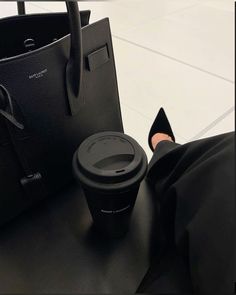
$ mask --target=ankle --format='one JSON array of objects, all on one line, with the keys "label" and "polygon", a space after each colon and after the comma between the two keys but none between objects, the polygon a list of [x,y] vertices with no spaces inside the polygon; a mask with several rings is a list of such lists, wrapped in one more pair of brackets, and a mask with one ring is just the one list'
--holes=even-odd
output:
[{"label": "ankle", "polygon": [[158,143],[161,143],[159,142],[166,140],[164,141],[168,141],[173,142],[172,138],[167,134],[161,133],[158,133],[154,134],[151,140],[153,149],[155,150],[156,147]]}]

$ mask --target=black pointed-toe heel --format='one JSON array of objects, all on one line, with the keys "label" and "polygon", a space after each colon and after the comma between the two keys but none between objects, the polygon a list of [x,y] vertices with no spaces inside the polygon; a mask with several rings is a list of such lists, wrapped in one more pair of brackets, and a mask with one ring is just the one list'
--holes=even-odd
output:
[{"label": "black pointed-toe heel", "polygon": [[163,108],[161,108],[158,113],[154,121],[149,133],[148,140],[149,146],[152,151],[154,151],[151,140],[154,134],[159,133],[163,133],[169,135],[175,143],[175,137],[165,112]]}]

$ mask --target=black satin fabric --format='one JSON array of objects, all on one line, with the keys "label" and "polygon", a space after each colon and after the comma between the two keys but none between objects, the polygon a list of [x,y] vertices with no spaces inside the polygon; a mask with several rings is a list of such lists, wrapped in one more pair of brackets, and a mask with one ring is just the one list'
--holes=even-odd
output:
[{"label": "black satin fabric", "polygon": [[235,253],[236,249],[235,240],[235,174],[234,147],[235,133],[228,133],[196,141],[183,145],[179,145],[175,143],[164,141],[158,144],[150,163],[148,177],[150,185],[154,192],[154,200],[160,207],[160,222],[157,233],[158,239],[156,251],[154,251],[152,262],[150,268],[140,286],[137,293],[187,293],[233,294],[236,279],[235,272]]}]

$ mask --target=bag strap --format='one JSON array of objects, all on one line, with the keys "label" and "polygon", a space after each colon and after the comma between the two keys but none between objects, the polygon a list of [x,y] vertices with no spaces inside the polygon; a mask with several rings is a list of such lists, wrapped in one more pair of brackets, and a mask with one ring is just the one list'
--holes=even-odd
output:
[{"label": "bag strap", "polygon": [[13,128],[7,122],[7,128],[13,148],[14,151],[17,157],[18,161],[24,172],[24,177],[20,179],[20,182],[26,196],[33,201],[34,200],[40,199],[44,198],[47,194],[46,187],[43,181],[43,178],[40,172],[34,172],[31,167],[24,152],[24,150],[19,144],[16,139],[15,132]]},{"label": "bag strap", "polygon": [[[70,51],[70,56],[66,68],[66,81],[67,93],[71,115],[76,115],[79,110],[81,105],[80,100],[81,87],[82,83],[83,63],[83,57],[82,34],[81,21],[79,9],[77,1],[66,1],[66,4],[69,20],[71,36],[70,40],[71,44]],[[25,3],[22,1],[18,2],[17,1],[18,13],[20,16],[26,13],[25,7]]]},{"label": "bag strap", "polygon": [[[0,115],[4,117],[6,119],[12,124],[16,127],[22,130],[24,129],[24,128],[23,124],[19,123],[14,116],[14,112],[12,100],[10,95],[6,88],[1,84],[0,85]],[[7,105],[9,108],[10,113],[6,111]]]},{"label": "bag strap", "polygon": [[[38,172],[34,172],[31,168],[23,149],[18,142],[16,138],[15,131],[16,126],[19,130],[23,130],[24,126],[16,120],[14,115],[14,111],[12,99],[8,91],[4,86],[0,84],[0,113],[6,120],[6,126],[10,137],[10,141],[12,145],[18,161],[23,171],[25,176],[20,181],[26,195],[30,198],[39,199],[43,198],[46,194],[46,190],[42,179],[42,175]],[[9,108],[9,112],[7,111]]]},{"label": "bag strap", "polygon": [[25,8],[25,3],[23,1],[19,1],[18,3],[17,1],[18,14],[20,15],[24,15],[26,13]]}]

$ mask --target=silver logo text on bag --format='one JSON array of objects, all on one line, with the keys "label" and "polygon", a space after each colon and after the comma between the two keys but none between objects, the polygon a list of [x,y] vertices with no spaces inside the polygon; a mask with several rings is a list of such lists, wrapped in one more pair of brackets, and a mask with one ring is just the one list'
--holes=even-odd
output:
[{"label": "silver logo text on bag", "polygon": [[123,208],[118,210],[106,210],[102,209],[101,211],[102,213],[111,214],[115,214],[120,213],[124,211],[125,211],[130,208],[131,205],[129,205]]},{"label": "silver logo text on bag", "polygon": [[40,72],[29,75],[29,79],[38,79],[44,77],[44,76],[48,71],[49,70],[45,69],[41,71]]}]

